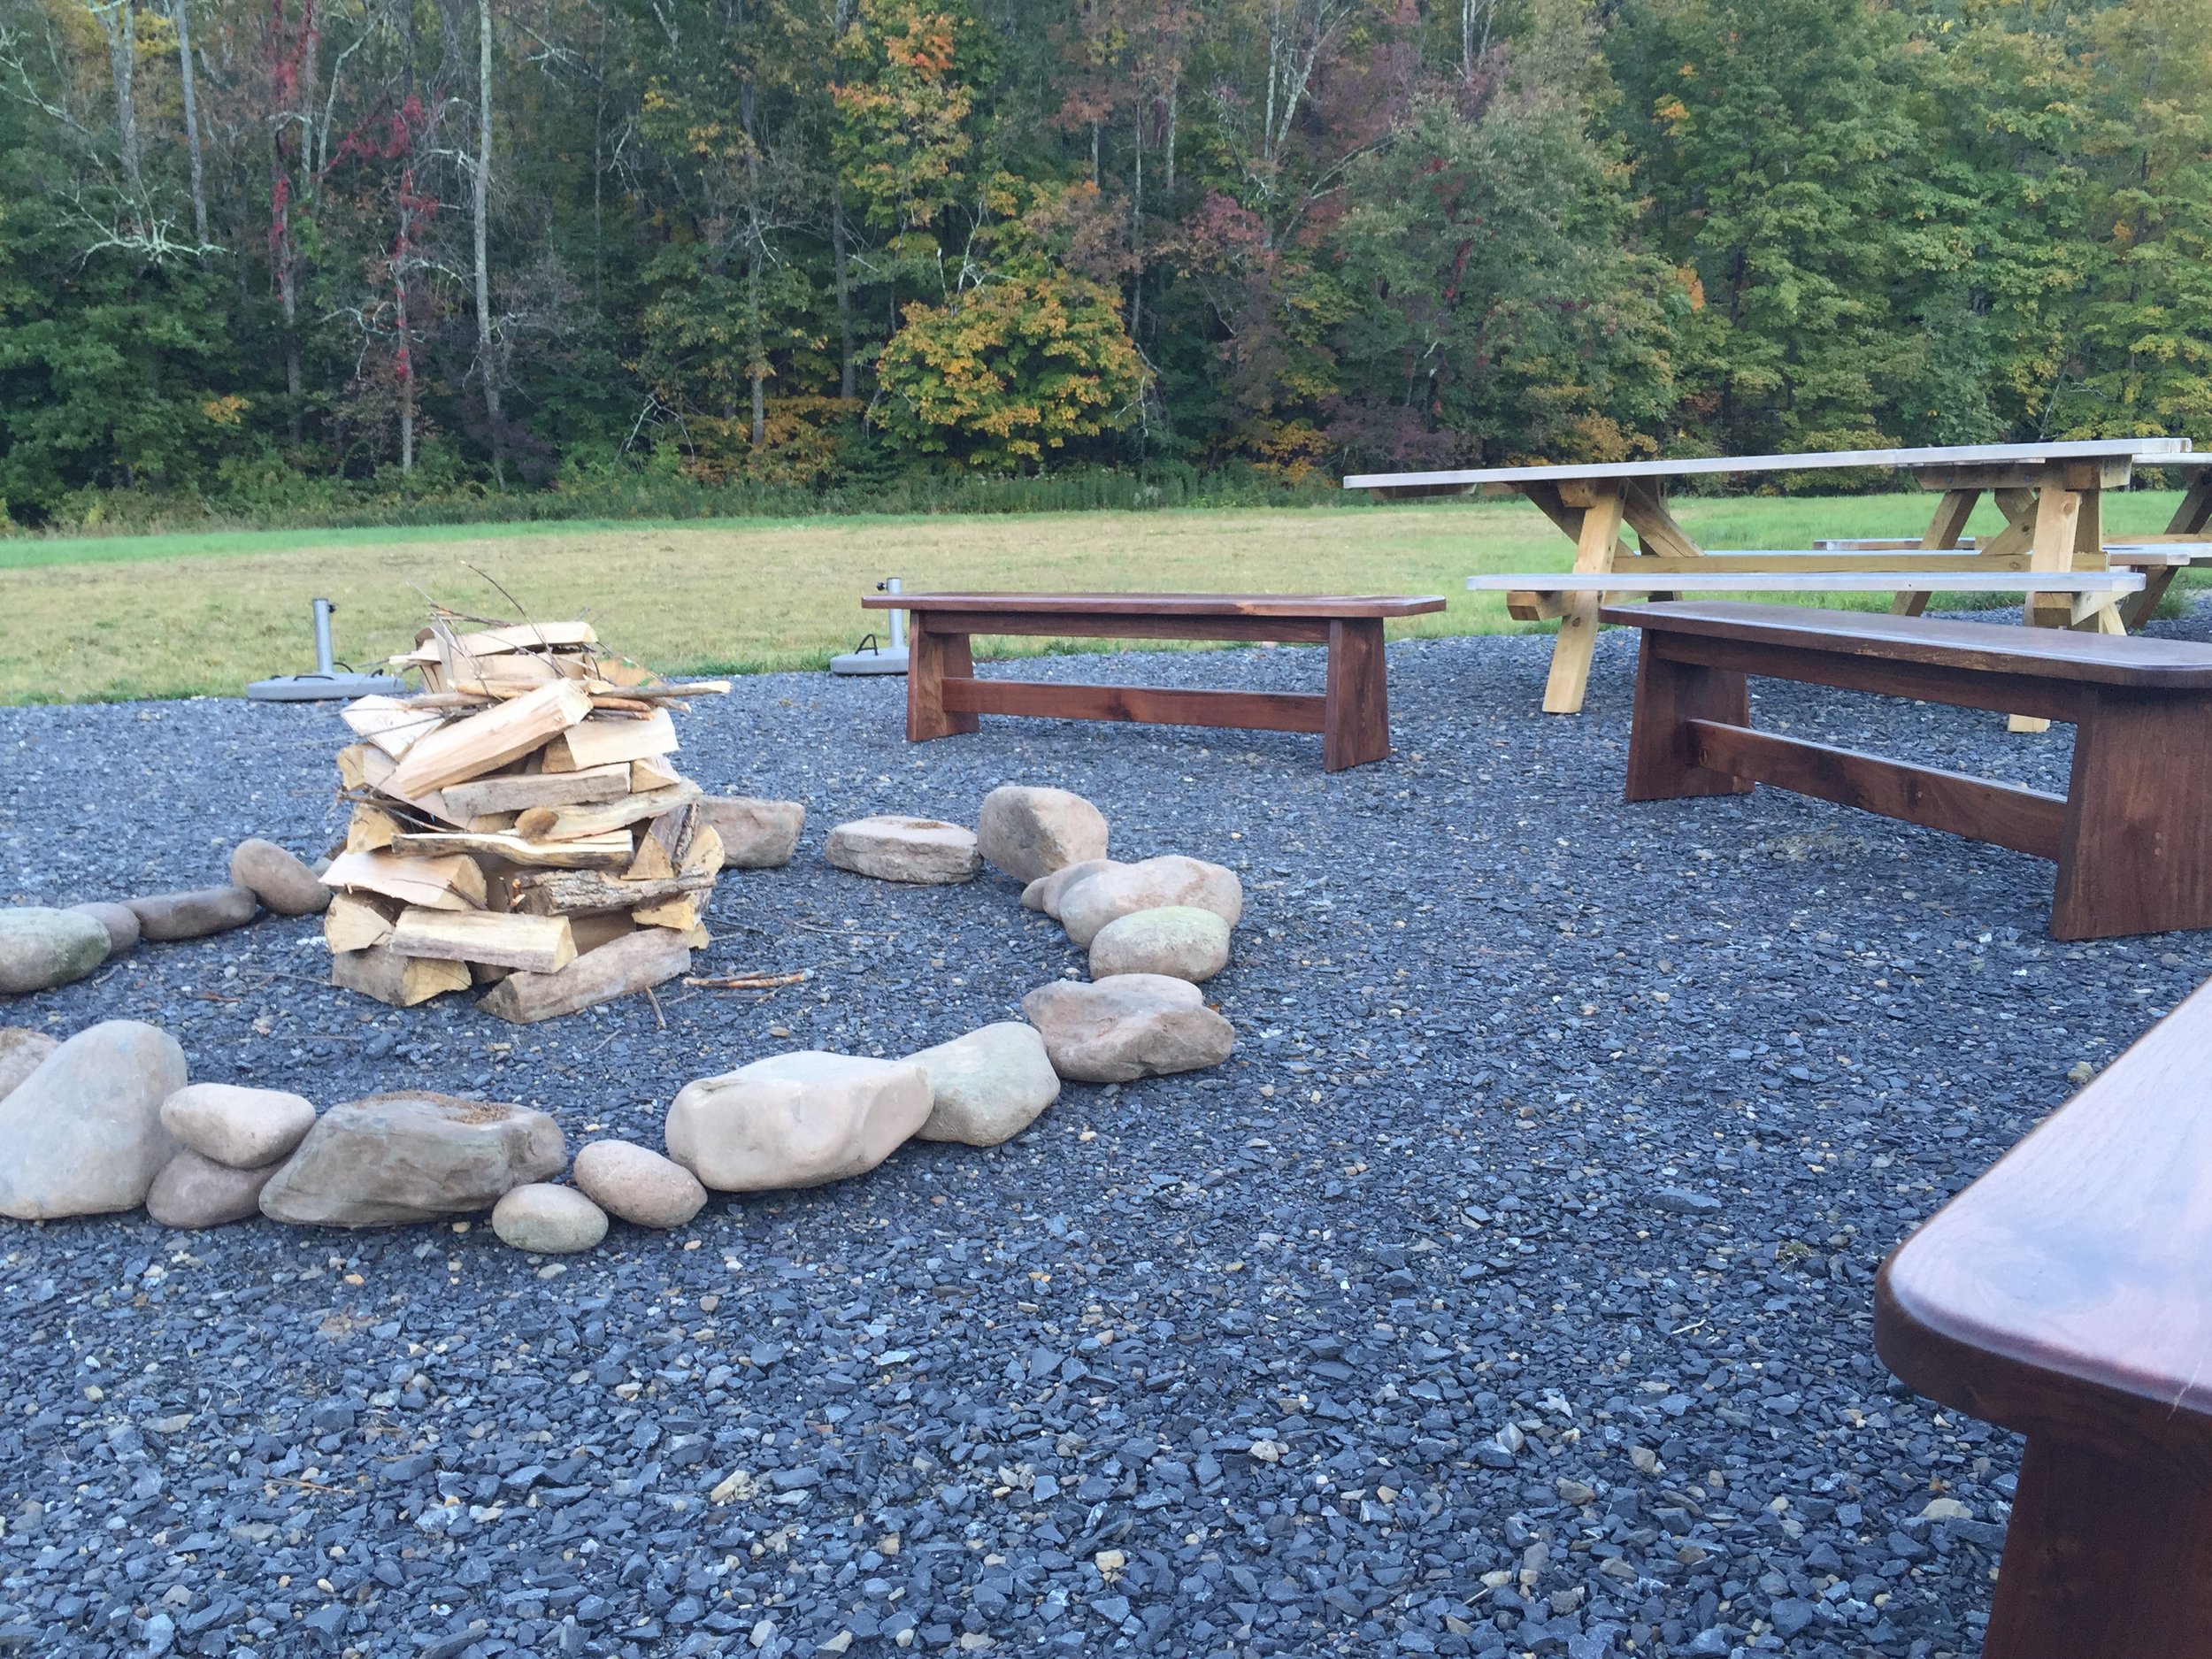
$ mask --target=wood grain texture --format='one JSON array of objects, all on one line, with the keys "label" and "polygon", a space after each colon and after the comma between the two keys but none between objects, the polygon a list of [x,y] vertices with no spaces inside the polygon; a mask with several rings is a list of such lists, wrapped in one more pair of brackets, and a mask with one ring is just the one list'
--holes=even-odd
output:
[{"label": "wood grain texture", "polygon": [[2059,856],[2069,803],[2062,797],[1825,745],[1750,730],[1740,723],[1694,718],[1687,722],[1696,766],[1707,772],[1771,786],[2055,860]]},{"label": "wood grain texture", "polygon": [[1325,706],[1324,743],[1325,770],[1334,772],[1386,759],[1390,753],[1384,634],[1379,619],[1340,619],[1331,624]]},{"label": "wood grain texture", "polygon": [[909,649],[907,738],[913,742],[977,731],[979,723],[974,712],[950,710],[943,700],[944,683],[949,679],[972,680],[974,667],[968,634],[941,629],[926,613],[914,617]]},{"label": "wood grain texture", "polygon": [[2057,939],[2084,939],[2212,926],[2212,695],[2157,695],[2104,690],[2078,724],[2051,927]]},{"label": "wood grain texture", "polygon": [[1692,722],[1718,720],[1741,726],[1749,720],[1747,683],[1742,673],[1670,658],[1655,650],[1647,635],[1640,652],[1624,798],[1632,802],[1748,793],[1754,785],[1726,772],[1707,769],[1697,759]]},{"label": "wood grain texture", "polygon": [[1403,618],[1444,611],[1447,602],[1440,596],[1248,595],[1198,593],[995,593],[864,595],[863,608],[915,611],[1020,612],[1102,618],[1156,617],[1203,618],[1238,616],[1331,619],[1338,618]]},{"label": "wood grain texture", "polygon": [[1319,733],[1325,729],[1325,697],[1310,694],[1279,694],[1061,684],[969,678],[946,680],[941,692],[946,709],[964,713],[1010,715]]}]

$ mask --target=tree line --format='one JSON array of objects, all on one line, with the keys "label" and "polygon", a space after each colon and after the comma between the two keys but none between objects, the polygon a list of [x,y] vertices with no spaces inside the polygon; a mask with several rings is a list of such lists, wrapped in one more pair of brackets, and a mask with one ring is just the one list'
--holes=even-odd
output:
[{"label": "tree line", "polygon": [[644,477],[788,492],[863,491],[902,480],[1081,472],[1320,480],[1346,470],[2212,430],[2212,0],[0,0],[0,502],[14,524],[568,492]]}]

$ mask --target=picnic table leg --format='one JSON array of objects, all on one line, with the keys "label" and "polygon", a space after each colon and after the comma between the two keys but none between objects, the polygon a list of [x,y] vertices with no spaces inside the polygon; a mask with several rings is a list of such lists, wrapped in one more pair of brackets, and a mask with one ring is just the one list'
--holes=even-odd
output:
[{"label": "picnic table leg", "polygon": [[969,635],[935,631],[930,625],[929,612],[918,611],[910,613],[907,737],[913,742],[977,731],[980,718],[972,712],[947,710],[941,699],[944,680],[973,676],[973,666]]},{"label": "picnic table leg", "polygon": [[2121,617],[2126,629],[2138,631],[2150,620],[2171,584],[2177,572],[2176,566],[2156,566],[2145,571],[2145,588],[2139,593],[2124,597],[2121,607]]},{"label": "picnic table leg", "polygon": [[1385,759],[1390,755],[1383,626],[1380,619],[1334,619],[1330,623],[1325,709],[1325,769],[1331,772]]},{"label": "picnic table leg", "polygon": [[[2082,513],[2083,495],[2055,478],[2039,486],[2034,517],[2032,571],[2060,572],[2073,568],[2078,523]],[[2071,603],[2054,604],[2055,595],[2031,592],[2024,603],[2024,622],[2029,626],[2070,626],[2071,618]],[[2051,722],[2040,718],[2014,714],[2008,718],[2008,729],[2016,733],[2047,733]]]},{"label": "picnic table leg", "polygon": [[2106,689],[2086,704],[2078,720],[2050,923],[2055,939],[2075,940],[2212,927],[2212,695],[2144,695]]},{"label": "picnic table leg", "polygon": [[1654,636],[1646,633],[1640,649],[1624,799],[1635,802],[1751,792],[1752,782],[1697,765],[1689,720],[1701,718],[1737,726],[1748,726],[1747,683],[1744,673],[1673,660],[1658,655]]},{"label": "picnic table leg", "polygon": [[[1955,549],[1962,538],[1964,530],[1982,492],[1978,488],[1955,488],[1946,491],[1919,544],[1924,550]],[[1927,589],[1916,592],[1900,592],[1893,597],[1891,614],[1916,617],[1924,612],[1931,596]]]},{"label": "picnic table leg", "polygon": [[2032,1435],[2025,1448],[1982,1655],[1993,1659],[2212,1659],[2212,1578],[2201,1567],[2212,1555],[2212,1500],[2199,1471],[2168,1464],[2151,1466],[2094,1448]]},{"label": "picnic table leg", "polygon": [[[1548,713],[1571,714],[1581,710],[1594,656],[1601,594],[1564,595],[1561,619],[1548,678],[1543,707]],[[1611,571],[1623,517],[1623,495],[1618,486],[1589,486],[1589,500],[1583,503],[1574,570],[1578,574]]]}]

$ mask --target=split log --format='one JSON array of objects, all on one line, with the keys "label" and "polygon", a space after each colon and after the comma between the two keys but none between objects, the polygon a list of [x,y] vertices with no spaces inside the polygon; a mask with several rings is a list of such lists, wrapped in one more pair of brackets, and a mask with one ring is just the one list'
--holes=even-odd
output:
[{"label": "split log", "polygon": [[630,762],[674,752],[680,748],[671,717],[664,709],[641,720],[593,718],[573,726],[545,746],[543,768],[549,772],[573,772],[618,762]]},{"label": "split log", "polygon": [[489,657],[513,652],[535,651],[553,648],[589,646],[597,643],[597,635],[591,624],[580,618],[560,621],[505,625],[453,637],[451,651],[460,658]]},{"label": "split log", "polygon": [[657,757],[649,757],[631,763],[629,786],[632,792],[642,794],[652,790],[672,786],[685,781],[673,766]]},{"label": "split log", "polygon": [[365,802],[355,803],[349,822],[344,850],[349,853],[379,851],[390,848],[396,839],[411,828],[385,808]]},{"label": "split log", "polygon": [[575,959],[578,951],[566,918],[504,915],[481,911],[458,914],[411,907],[401,914],[392,933],[390,948],[400,954],[548,973],[556,972]]},{"label": "split log", "polygon": [[476,778],[529,752],[581,722],[589,710],[589,698],[576,683],[562,680],[465,718],[415,741],[389,780],[392,790],[403,796]]},{"label": "split log", "polygon": [[533,809],[519,813],[516,826],[519,833],[535,841],[554,842],[572,841],[627,829],[628,826],[684,808],[702,795],[698,786],[687,780],[665,788],[596,804]]},{"label": "split log", "polygon": [[397,902],[373,895],[340,893],[334,895],[324,914],[325,941],[334,953],[364,950],[388,941],[402,907]]},{"label": "split log", "polygon": [[468,817],[494,812],[521,811],[618,800],[636,787],[633,768],[618,764],[570,772],[500,775],[450,785],[442,791],[445,805],[455,814]]},{"label": "split log", "polygon": [[689,894],[710,892],[714,884],[712,876],[681,876],[660,880],[628,881],[590,871],[547,871],[514,877],[510,883],[512,910],[533,915],[570,915],[616,910],[626,910]]},{"label": "split log", "polygon": [[688,933],[700,926],[701,895],[687,894],[680,896],[639,907],[631,913],[638,926],[664,927],[681,933]]},{"label": "split log", "polygon": [[414,810],[426,818],[445,822],[454,822],[440,792],[433,790],[411,798],[401,796],[388,786],[397,764],[388,756],[368,744],[349,746],[339,753],[341,782],[348,792],[380,794]]},{"label": "split log", "polygon": [[626,873],[630,879],[651,879],[672,877],[679,873],[679,861],[687,838],[691,833],[691,824],[699,809],[689,803],[679,810],[654,819],[640,837],[636,856]]},{"label": "split log", "polygon": [[637,925],[628,912],[605,911],[568,917],[579,956],[636,931]]},{"label": "split log", "polygon": [[394,761],[401,757],[418,741],[437,727],[442,716],[381,694],[373,694],[349,703],[340,714],[346,726]]},{"label": "split log", "polygon": [[484,1013],[516,1023],[530,1023],[577,1011],[654,987],[687,972],[692,953],[680,938],[664,929],[649,928],[626,936],[579,956],[555,973],[515,972],[483,997],[478,1005]]},{"label": "split log", "polygon": [[472,982],[467,966],[461,963],[401,956],[384,945],[336,955],[332,958],[331,984],[341,988],[356,991],[397,1008],[410,1007],[447,991],[466,989]]},{"label": "split log", "polygon": [[432,910],[456,910],[486,908],[487,892],[483,871],[466,856],[413,857],[383,851],[343,853],[328,866],[320,880],[334,889],[363,889]]},{"label": "split log", "polygon": [[536,841],[511,833],[480,834],[463,832],[403,833],[394,841],[394,851],[411,856],[465,855],[499,859],[518,866],[543,869],[618,871],[627,867],[634,854],[627,832],[618,830],[608,834],[566,841]]},{"label": "split log", "polygon": [[724,865],[725,847],[709,816],[700,811],[692,815],[687,838],[679,854],[677,874],[683,878],[705,878],[710,884]]}]

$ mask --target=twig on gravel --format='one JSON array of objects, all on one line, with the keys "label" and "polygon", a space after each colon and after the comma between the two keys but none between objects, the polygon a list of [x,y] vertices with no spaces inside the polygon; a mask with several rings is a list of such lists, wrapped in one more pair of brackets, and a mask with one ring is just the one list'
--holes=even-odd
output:
[{"label": "twig on gravel", "polygon": [[714,977],[687,977],[683,982],[687,986],[705,989],[729,990],[766,989],[801,983],[811,976],[811,970],[802,970],[780,975],[749,974]]},{"label": "twig on gravel", "polygon": [[649,986],[645,987],[645,994],[657,1022],[657,1028],[663,1031],[666,1031],[667,1024],[657,998],[652,987]]}]

